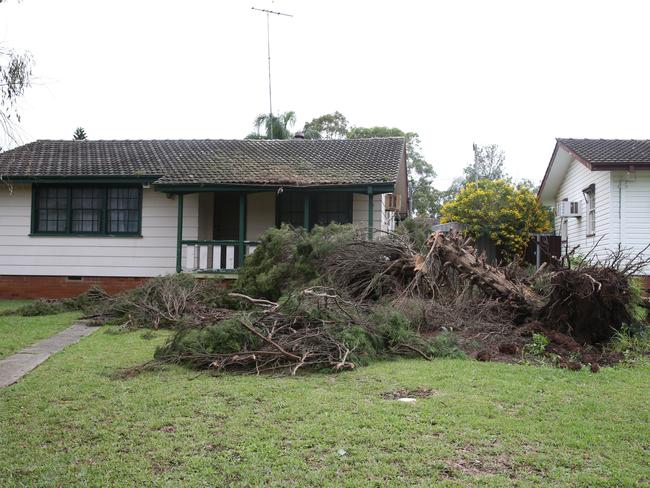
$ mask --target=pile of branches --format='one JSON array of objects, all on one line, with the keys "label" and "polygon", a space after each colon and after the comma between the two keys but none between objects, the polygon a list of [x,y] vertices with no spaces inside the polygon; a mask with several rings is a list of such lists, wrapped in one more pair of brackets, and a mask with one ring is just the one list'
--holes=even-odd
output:
[{"label": "pile of branches", "polygon": [[292,375],[302,368],[336,371],[352,369],[374,357],[384,355],[419,356],[430,359],[431,349],[427,341],[411,330],[405,320],[400,322],[401,315],[371,319],[373,313],[343,298],[333,290],[325,287],[311,287],[295,293],[280,303],[231,292],[231,297],[243,300],[253,306],[253,310],[238,313],[230,318],[202,328],[187,328],[179,330],[166,345],[157,350],[152,364],[179,363],[201,369],[210,368],[220,371],[256,373],[287,371]]},{"label": "pile of branches", "polygon": [[207,280],[199,280],[185,274],[176,274],[154,278],[137,287],[114,296],[104,295],[100,301],[94,302],[85,308],[88,318],[93,318],[105,323],[111,323],[125,329],[140,328],[154,328],[199,327],[204,323],[225,318],[232,314],[232,310],[224,306],[223,292],[215,289],[213,284]]}]

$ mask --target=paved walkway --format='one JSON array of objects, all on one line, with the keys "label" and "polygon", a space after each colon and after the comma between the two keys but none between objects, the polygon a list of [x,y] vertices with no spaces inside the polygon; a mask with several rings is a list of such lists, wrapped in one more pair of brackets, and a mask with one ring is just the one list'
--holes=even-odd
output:
[{"label": "paved walkway", "polygon": [[25,375],[43,362],[53,354],[61,350],[71,344],[78,342],[81,338],[91,334],[99,328],[97,327],[91,327],[80,321],[70,327],[55,335],[46,339],[40,341],[0,361],[0,388],[6,387],[15,383]]}]

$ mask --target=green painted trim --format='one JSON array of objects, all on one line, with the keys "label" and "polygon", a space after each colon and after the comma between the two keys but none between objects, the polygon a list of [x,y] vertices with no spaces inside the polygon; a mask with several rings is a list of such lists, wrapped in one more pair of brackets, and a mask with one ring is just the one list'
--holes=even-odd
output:
[{"label": "green painted trim", "polygon": [[[237,240],[182,240],[182,244],[187,246],[202,245],[239,245],[241,241]],[[259,245],[261,241],[254,241],[246,240],[242,242],[246,245]]]},{"label": "green painted trim", "polygon": [[177,239],[176,262],[176,269],[177,273],[182,272],[182,246],[183,224],[183,202],[184,198],[182,193],[177,195],[178,204],[177,202]]},{"label": "green painted trim", "polygon": [[36,190],[34,186],[32,186],[31,191],[31,206],[30,213],[31,211],[31,216],[30,236],[35,235],[37,227],[37,223],[38,213],[36,210],[37,204],[36,194]]},{"label": "green painted trim", "polygon": [[[119,185],[109,184],[100,184],[87,185],[82,183],[61,185],[69,189],[89,186],[102,189],[102,205],[99,225],[100,231],[96,232],[75,232],[71,231],[72,221],[72,192],[68,191],[66,206],[66,230],[61,232],[57,231],[38,231],[38,200],[37,195],[39,190],[44,187],[59,186],[47,183],[45,184],[33,184],[31,189],[32,195],[30,237],[40,237],[44,236],[53,237],[142,237],[142,218],[143,190],[141,186],[137,186],[133,184],[123,184]],[[137,188],[139,203],[137,225],[137,230],[134,232],[108,232],[108,190],[115,187]]]},{"label": "green painted trim", "polygon": [[[186,193],[211,192],[267,192],[276,191],[281,188],[285,191],[310,192],[321,191],[347,191],[355,193],[367,193],[367,185],[338,185],[310,186],[272,185],[259,185],[255,186],[237,185],[209,185],[205,184],[187,185],[166,185],[154,184],[155,190],[160,192],[173,193],[183,192]],[[375,194],[389,193],[394,191],[395,183],[371,183]]]},{"label": "green painted trim", "polygon": [[68,237],[85,237],[108,238],[141,238],[143,237],[141,233],[117,233],[119,234],[111,233],[74,232],[67,233],[57,232],[30,232],[29,237],[59,237],[63,238]]},{"label": "green painted trim", "polygon": [[373,219],[374,221],[374,203],[373,186],[368,186],[367,190],[368,194],[368,239],[373,241],[374,234],[374,230],[373,228],[374,224]]},{"label": "green painted trim", "polygon": [[303,228],[306,230],[310,230],[310,214],[311,208],[310,210],[311,202],[311,194],[306,194],[304,198],[304,206],[303,210],[304,214],[303,219]]},{"label": "green painted trim", "polygon": [[246,247],[244,242],[246,238],[246,222],[247,200],[247,196],[245,192],[241,192],[239,196],[239,266],[242,266],[244,262],[245,256]]}]

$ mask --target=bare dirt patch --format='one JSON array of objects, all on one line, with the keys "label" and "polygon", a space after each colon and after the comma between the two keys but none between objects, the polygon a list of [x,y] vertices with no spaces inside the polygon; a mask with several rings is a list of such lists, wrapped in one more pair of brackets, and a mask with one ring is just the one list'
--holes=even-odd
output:
[{"label": "bare dirt patch", "polygon": [[381,393],[381,398],[388,400],[396,400],[402,398],[425,398],[430,397],[439,393],[435,390],[421,387],[422,388],[410,389],[400,389],[389,392]]}]

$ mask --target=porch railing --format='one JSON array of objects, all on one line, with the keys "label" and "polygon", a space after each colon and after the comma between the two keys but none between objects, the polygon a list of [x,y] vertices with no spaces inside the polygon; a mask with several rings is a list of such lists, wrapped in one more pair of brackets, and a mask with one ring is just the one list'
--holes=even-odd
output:
[{"label": "porch railing", "polygon": [[182,271],[187,272],[228,273],[235,272],[242,262],[244,257],[251,254],[256,248],[259,243],[258,241],[218,240],[183,240],[181,243],[183,251],[183,262]]}]

